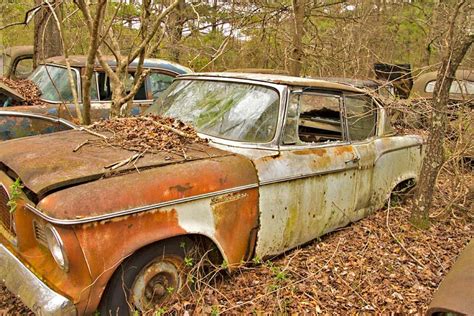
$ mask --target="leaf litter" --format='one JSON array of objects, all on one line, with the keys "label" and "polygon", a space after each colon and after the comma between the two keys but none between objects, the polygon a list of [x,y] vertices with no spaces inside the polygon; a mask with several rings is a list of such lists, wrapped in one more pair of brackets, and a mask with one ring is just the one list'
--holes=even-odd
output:
[{"label": "leaf litter", "polygon": [[187,158],[186,150],[191,148],[192,144],[206,144],[207,140],[198,136],[197,132],[193,126],[173,118],[151,114],[146,116],[119,118],[114,118],[106,120],[101,120],[87,127],[79,128],[97,137],[93,139],[89,139],[73,148],[74,153],[84,146],[90,145],[97,146],[109,146],[135,152],[128,158],[103,167],[113,170],[125,165],[136,161],[141,158],[146,154],[152,154],[160,152],[167,152]]},{"label": "leaf litter", "polygon": [[15,80],[6,78],[0,78],[0,82],[3,83],[10,88],[16,91],[26,99],[21,105],[43,105],[46,103],[40,99],[41,95],[41,91],[36,84],[32,81],[28,79],[19,79]]}]

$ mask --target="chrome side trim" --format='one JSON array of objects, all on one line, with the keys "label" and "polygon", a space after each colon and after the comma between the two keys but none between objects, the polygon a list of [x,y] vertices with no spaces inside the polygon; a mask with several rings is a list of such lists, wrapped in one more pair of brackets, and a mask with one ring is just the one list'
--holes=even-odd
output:
[{"label": "chrome side trim", "polygon": [[42,315],[76,315],[77,311],[72,301],[56,292],[51,289],[36,276],[12,253],[7,249],[4,245],[0,244],[0,279],[8,289],[21,299],[23,303],[29,307],[35,314]]},{"label": "chrome side trim", "polygon": [[261,182],[261,186],[266,185],[277,183],[294,180],[303,179],[317,176],[321,176],[329,174],[341,172],[350,170],[354,169],[358,169],[358,165],[354,165],[351,167],[345,167],[336,169],[332,169],[327,171],[321,172],[316,172],[302,175],[298,175],[286,177],[278,178]]},{"label": "chrome side trim", "polygon": [[167,201],[128,209],[105,214],[78,219],[58,219],[45,214],[30,204],[26,204],[26,207],[31,211],[40,217],[52,223],[62,225],[73,225],[105,220],[113,218],[151,210],[201,199],[237,192],[249,189],[257,188],[259,185],[256,183],[233,188],[206,193],[184,198]]},{"label": "chrome side trim", "polygon": [[53,117],[45,115],[34,113],[26,112],[8,111],[0,110],[0,117],[3,116],[9,116],[26,117],[42,119],[48,121],[55,123],[61,123],[73,129],[77,129],[79,127],[78,126],[71,122],[67,120],[61,118]]}]

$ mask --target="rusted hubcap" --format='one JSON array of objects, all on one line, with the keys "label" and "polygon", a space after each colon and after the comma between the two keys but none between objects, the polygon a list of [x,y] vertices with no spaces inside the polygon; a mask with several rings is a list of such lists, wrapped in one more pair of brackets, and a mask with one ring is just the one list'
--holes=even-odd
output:
[{"label": "rusted hubcap", "polygon": [[136,308],[140,311],[145,311],[151,309],[162,302],[171,294],[177,291],[182,284],[179,270],[182,265],[181,259],[169,256],[155,260],[142,269],[135,280],[132,286],[131,301]]}]

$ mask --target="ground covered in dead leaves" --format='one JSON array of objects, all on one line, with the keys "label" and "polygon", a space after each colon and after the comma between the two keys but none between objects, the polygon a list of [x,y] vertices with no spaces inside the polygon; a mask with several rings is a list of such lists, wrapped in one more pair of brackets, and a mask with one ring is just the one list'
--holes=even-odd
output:
[{"label": "ground covered in dead leaves", "polygon": [[[195,296],[194,300],[198,304],[190,303],[188,308],[196,310],[197,314],[219,312],[241,314],[265,312],[276,313],[319,313],[342,314],[370,311],[381,312],[419,313],[426,310],[436,288],[453,263],[459,253],[473,236],[474,228],[472,219],[464,218],[460,219],[448,218],[436,220],[428,231],[416,230],[408,221],[409,214],[406,209],[398,207],[388,210],[382,210],[371,216],[352,225],[325,236],[320,240],[295,250],[271,261],[266,261],[254,267],[242,267],[229,279],[215,287],[207,286]],[[401,247],[400,243],[405,247],[406,251]]]},{"label": "ground covered in dead leaves", "polygon": [[[233,274],[214,284],[201,285],[201,290],[193,294],[193,298],[175,305],[166,311],[174,311],[183,314],[222,313],[227,314],[268,313],[321,313],[342,314],[360,312],[396,312],[414,314],[425,311],[436,288],[458,255],[474,234],[473,214],[466,213],[453,217],[450,212],[445,212],[434,219],[431,228],[426,231],[417,230],[408,222],[409,212],[405,207],[392,206],[356,223],[325,236],[321,239],[274,259],[237,268]],[[24,314],[25,310],[21,303],[2,287],[0,291],[0,314]],[[472,210],[472,203],[467,207]]]}]

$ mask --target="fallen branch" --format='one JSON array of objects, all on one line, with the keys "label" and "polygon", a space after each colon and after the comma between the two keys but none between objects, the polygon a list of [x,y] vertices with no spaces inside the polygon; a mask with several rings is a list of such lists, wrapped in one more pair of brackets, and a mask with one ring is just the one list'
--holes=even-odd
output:
[{"label": "fallen branch", "polygon": [[392,237],[400,246],[418,265],[424,268],[425,267],[417,258],[412,255],[398,239],[394,234],[390,228],[389,223],[390,202],[391,201],[388,201],[387,211],[386,222],[386,226],[389,232]]},{"label": "fallen branch", "polygon": [[170,126],[162,124],[148,117],[142,117],[144,120],[149,121],[156,125],[157,126],[168,130],[173,132],[182,137],[194,139],[194,136],[191,135],[178,130]]},{"label": "fallen branch", "polygon": [[82,143],[78,145],[78,146],[73,149],[73,152],[77,152],[80,148],[89,143],[89,140],[87,140]]},{"label": "fallen branch", "polygon": [[144,152],[140,153],[137,153],[126,159],[110,164],[104,167],[104,168],[114,170],[119,168],[123,166],[128,164],[133,161],[134,164],[139,158],[141,158],[144,154]]},{"label": "fallen branch", "polygon": [[92,135],[102,138],[105,140],[107,140],[107,137],[106,136],[95,132],[88,129],[84,127],[80,127],[79,130],[88,132],[89,133]]}]

